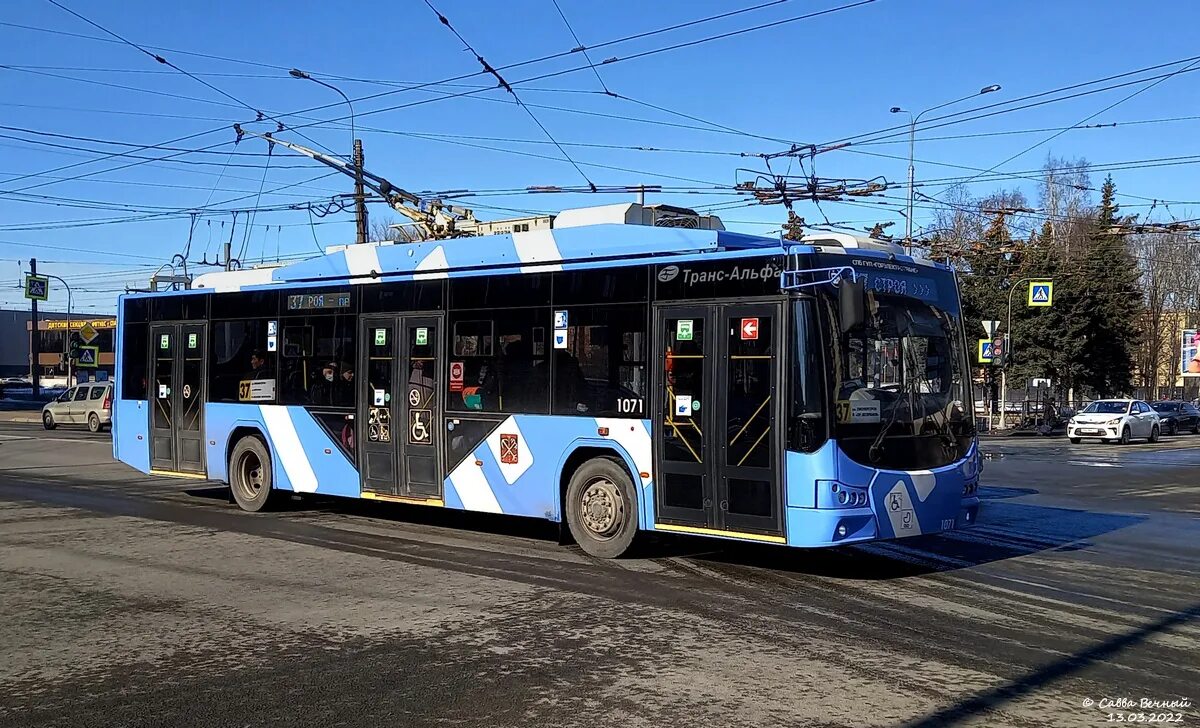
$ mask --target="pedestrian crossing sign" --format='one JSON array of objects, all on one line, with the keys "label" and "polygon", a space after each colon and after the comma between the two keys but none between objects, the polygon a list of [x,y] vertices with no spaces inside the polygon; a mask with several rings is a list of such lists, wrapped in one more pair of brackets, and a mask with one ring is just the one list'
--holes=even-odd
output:
[{"label": "pedestrian crossing sign", "polygon": [[977,361],[981,364],[991,364],[994,360],[993,341],[990,339],[978,339],[978,346]]},{"label": "pedestrian crossing sign", "polygon": [[84,346],[80,348],[77,363],[79,367],[95,368],[98,364],[99,352],[99,347],[95,346]]},{"label": "pedestrian crossing sign", "polygon": [[1053,298],[1053,281],[1032,281],[1029,288],[1027,305],[1031,307],[1051,307]]}]

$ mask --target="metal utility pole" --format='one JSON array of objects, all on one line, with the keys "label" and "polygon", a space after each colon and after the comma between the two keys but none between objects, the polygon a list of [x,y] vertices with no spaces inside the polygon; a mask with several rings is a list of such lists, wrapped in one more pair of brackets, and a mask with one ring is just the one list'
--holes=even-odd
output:
[{"label": "metal utility pole", "polygon": [[905,253],[911,254],[913,227],[913,215],[915,188],[915,131],[917,122],[924,114],[985,94],[1001,90],[1001,85],[993,84],[984,87],[978,92],[925,109],[914,116],[911,112],[899,107],[891,107],[890,113],[906,113],[910,115],[909,139],[908,193],[906,221]]},{"label": "metal utility pole", "polygon": [[368,226],[363,175],[364,159],[362,144],[355,131],[355,113],[349,97],[337,87],[296,68],[289,70],[289,75],[294,78],[311,81],[327,88],[342,96],[350,111],[349,123],[352,140],[352,162],[354,169],[355,185],[354,190],[356,214],[356,243],[361,244],[367,242],[368,234]]},{"label": "metal utility pole", "polygon": [[[32,395],[36,400],[40,395],[40,338],[38,308],[38,302],[37,298],[31,298],[30,359]],[[37,267],[36,258],[30,258],[30,275],[37,275]]]},{"label": "metal utility pole", "polygon": [[354,193],[355,197],[356,221],[356,243],[361,244],[368,242],[368,218],[366,206],[363,174],[364,162],[363,146],[360,139],[356,138],[353,141],[353,163],[355,175]]}]

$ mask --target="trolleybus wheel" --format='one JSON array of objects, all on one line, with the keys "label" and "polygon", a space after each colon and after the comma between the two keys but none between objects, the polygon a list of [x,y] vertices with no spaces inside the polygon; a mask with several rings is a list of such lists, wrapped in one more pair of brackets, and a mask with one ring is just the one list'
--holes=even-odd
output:
[{"label": "trolleybus wheel", "polygon": [[259,437],[247,436],[237,442],[231,454],[229,466],[229,479],[231,491],[236,502],[244,511],[255,512],[267,509],[273,500],[273,475],[270,454],[265,444]]},{"label": "trolleybus wheel", "polygon": [[597,558],[616,558],[628,550],[637,534],[638,518],[636,493],[629,475],[623,466],[609,458],[594,458],[581,465],[571,477],[566,494],[566,517],[571,534],[586,553]]}]

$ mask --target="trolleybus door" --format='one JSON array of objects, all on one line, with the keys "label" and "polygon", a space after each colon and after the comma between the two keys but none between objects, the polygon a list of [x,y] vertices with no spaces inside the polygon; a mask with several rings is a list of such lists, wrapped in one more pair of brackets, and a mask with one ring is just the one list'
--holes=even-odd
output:
[{"label": "trolleybus door", "polygon": [[363,318],[364,360],[361,365],[359,409],[355,419],[359,422],[360,464],[363,491],[423,500],[440,499],[442,495],[442,469],[440,459],[441,428],[434,425],[441,422],[441,389],[438,385],[442,372],[440,352],[442,326],[440,317],[422,314]]},{"label": "trolleybus door", "polygon": [[781,438],[780,354],[783,338],[780,305],[773,303],[729,305],[667,306],[656,308],[657,396],[659,403],[654,412],[656,467],[656,516],[658,523],[697,528],[771,535],[782,535]]},{"label": "trolleybus door", "polygon": [[205,397],[207,337],[205,322],[184,322],[152,325],[149,356],[154,379],[149,394],[151,401],[150,411],[151,467],[156,470],[204,474],[205,467],[203,413]]}]

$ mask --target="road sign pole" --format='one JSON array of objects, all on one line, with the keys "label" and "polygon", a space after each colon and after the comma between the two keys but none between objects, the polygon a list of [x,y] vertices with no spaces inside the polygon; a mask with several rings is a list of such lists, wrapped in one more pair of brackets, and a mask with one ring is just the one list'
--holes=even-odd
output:
[{"label": "road sign pole", "polygon": [[[38,327],[39,320],[38,313],[38,298],[31,298],[31,319],[30,342],[29,348],[30,352],[30,368],[32,391],[34,399],[40,398],[40,333]],[[36,258],[30,258],[30,275],[37,275],[37,270]]]},{"label": "road sign pole", "polygon": [[70,355],[72,330],[71,324],[72,316],[72,292],[70,287],[64,279],[58,276],[46,274],[45,277],[54,279],[62,283],[67,292],[67,301],[66,334],[64,338],[64,353],[66,360],[66,369],[67,387],[71,386],[72,366],[72,360]]}]

